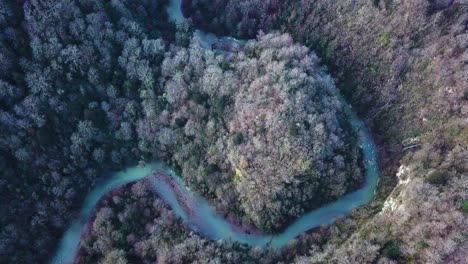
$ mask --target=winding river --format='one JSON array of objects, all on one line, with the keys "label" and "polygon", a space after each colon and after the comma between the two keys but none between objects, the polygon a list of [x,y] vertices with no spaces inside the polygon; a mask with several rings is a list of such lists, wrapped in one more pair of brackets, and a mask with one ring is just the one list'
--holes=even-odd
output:
[{"label": "winding river", "polygon": [[[369,132],[337,90],[337,96],[342,104],[344,111],[349,117],[351,125],[358,135],[363,154],[366,173],[364,186],[361,188],[317,209],[312,210],[296,220],[281,233],[273,235],[257,235],[247,234],[236,228],[225,219],[219,216],[205,200],[190,191],[173,171],[160,162],[148,164],[144,167],[131,167],[119,172],[108,178],[97,183],[93,190],[88,194],[78,217],[64,234],[55,255],[50,264],[58,264],[71,263],[77,253],[82,232],[86,229],[86,225],[99,199],[111,190],[124,184],[148,177],[149,181],[158,195],[169,204],[176,214],[187,222],[191,228],[208,237],[215,240],[228,240],[261,247],[269,246],[276,247],[281,247],[303,232],[323,224],[329,224],[339,217],[348,214],[352,209],[367,203],[372,199],[378,180],[378,166],[376,156],[376,149]],[[202,47],[211,49],[211,44],[218,40],[242,42],[229,37],[219,38],[215,35],[197,30],[194,34],[199,38]],[[180,204],[180,200],[177,199],[174,187],[160,177],[153,176],[151,172],[156,169],[162,171],[172,178],[171,182],[176,184],[177,189],[183,192],[183,196],[187,199],[185,204]],[[167,10],[171,18],[179,23],[184,21],[180,8],[180,0],[171,0]],[[190,212],[185,212],[188,205]]]}]

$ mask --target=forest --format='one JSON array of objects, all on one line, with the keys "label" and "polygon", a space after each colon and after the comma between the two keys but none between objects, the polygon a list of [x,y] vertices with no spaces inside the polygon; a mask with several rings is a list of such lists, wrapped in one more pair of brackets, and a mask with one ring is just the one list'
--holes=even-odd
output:
[{"label": "forest", "polygon": [[[464,205],[467,199],[468,163],[468,125],[468,7],[464,0],[366,1],[309,1],[305,0],[274,1],[221,0],[217,1],[183,0],[184,15],[196,26],[220,34],[246,38],[254,36],[258,30],[268,32],[276,29],[290,34],[294,39],[315,51],[336,81],[337,86],[370,127],[379,147],[380,164],[382,173],[375,203],[384,208],[373,216],[364,218],[364,222],[346,243],[329,242],[327,246],[316,247],[304,257],[299,257],[297,263],[426,263],[463,263],[467,261],[467,251],[468,243],[466,239],[468,224]],[[393,252],[394,256],[390,258],[384,254]]]},{"label": "forest", "polygon": [[[0,180],[2,201],[1,208],[0,263],[34,263],[47,261],[51,254],[51,245],[56,244],[63,231],[76,214],[84,195],[97,178],[108,172],[137,162],[144,157],[138,146],[135,126],[140,114],[143,90],[155,87],[160,65],[168,42],[176,38],[175,25],[168,22],[164,8],[166,1],[113,2],[93,1],[28,1],[24,3],[1,0],[0,5],[0,88],[0,160],[2,175]],[[153,21],[154,16],[161,17],[160,21]]]},{"label": "forest", "polygon": [[[49,244],[57,239],[74,215],[84,194],[101,175],[133,163],[162,159],[179,169],[187,184],[211,199],[220,211],[230,213],[237,222],[267,231],[277,230],[307,210],[338,197],[358,187],[362,180],[357,142],[332,92],[333,82],[321,71],[318,58],[305,47],[295,44],[288,34],[261,35],[242,49],[229,54],[203,49],[190,36],[190,27],[169,22],[163,8],[168,2],[143,1],[136,3],[113,1],[105,5],[98,1],[30,1],[22,7],[3,1],[5,30],[2,35],[2,129],[3,197],[9,201],[2,204],[2,255],[8,256],[12,262],[27,262],[49,257]],[[157,21],[150,21],[153,16],[162,17]],[[31,246],[26,237],[34,241]]]},{"label": "forest", "polygon": [[243,222],[267,231],[274,231],[311,208],[338,197],[358,187],[363,177],[359,164],[360,155],[355,136],[340,108],[340,104],[333,94],[334,85],[320,70],[317,57],[304,47],[293,43],[290,35],[259,35],[259,40],[248,42],[241,51],[225,55],[202,49],[195,40],[187,49],[181,49],[165,59],[162,64],[161,76],[167,107],[155,119],[154,108],[149,105],[144,106],[145,118],[139,124],[137,130],[145,143],[169,158],[190,186],[202,193],[204,197],[213,197],[220,210],[244,216]]},{"label": "forest", "polygon": [[[334,92],[338,89],[369,127],[378,146],[381,175],[374,200],[329,225],[321,226],[302,234],[280,250],[259,248],[226,241],[213,241],[192,230],[142,181],[125,185],[107,194],[99,203],[81,242],[76,263],[462,263],[468,260],[468,6],[464,0],[365,1],[251,0],[182,0],[181,10],[189,22],[177,24],[169,18],[166,9],[170,0],[0,0],[0,250],[0,263],[45,263],[49,261],[64,231],[78,215],[84,197],[99,179],[128,166],[160,159],[175,169],[186,185],[205,198],[222,215],[240,226],[266,233],[278,233],[305,212],[323,205],[355,190],[365,183],[361,147]],[[193,34],[195,29],[250,40],[245,44],[228,47],[216,42],[217,49],[203,49]]]}]

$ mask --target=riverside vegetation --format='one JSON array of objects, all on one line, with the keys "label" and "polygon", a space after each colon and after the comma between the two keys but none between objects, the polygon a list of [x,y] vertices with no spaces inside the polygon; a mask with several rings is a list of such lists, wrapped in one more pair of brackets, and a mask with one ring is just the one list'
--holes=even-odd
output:
[{"label": "riverside vegetation", "polygon": [[290,33],[295,40],[305,44],[317,53],[337,81],[337,86],[371,127],[380,148],[382,172],[378,195],[384,209],[373,217],[364,219],[351,238],[331,242],[326,246],[314,247],[307,257],[298,258],[297,262],[304,263],[338,262],[363,263],[371,262],[462,263],[467,261],[467,235],[468,225],[463,205],[467,198],[468,180],[468,128],[467,124],[468,112],[468,49],[468,6],[464,0],[366,1],[302,1],[255,1],[233,0],[201,1],[184,0],[182,4],[184,13],[198,27],[224,35],[246,38],[256,35],[258,30],[269,31],[275,29]]},{"label": "riverside vegetation", "polygon": [[220,211],[242,213],[245,221],[267,231],[279,230],[283,224],[295,219],[309,209],[335,199],[357,188],[364,178],[359,163],[360,156],[356,137],[341,108],[340,103],[333,93],[333,84],[319,69],[316,56],[302,46],[295,44],[288,35],[261,35],[257,41],[251,41],[240,51],[225,56],[202,48],[193,41],[188,49],[181,49],[163,61],[161,75],[167,106],[156,118],[146,111],[147,118],[140,123],[139,130],[148,144],[159,146],[160,152],[170,157],[172,162],[180,171],[185,180],[205,197],[209,197],[219,203]]},{"label": "riverside vegetation", "polygon": [[[81,200],[99,175],[144,160],[163,159],[179,170],[187,184],[236,221],[267,231],[278,230],[303,212],[358,188],[363,178],[356,139],[337,101],[327,88],[333,85],[319,67],[317,56],[286,34],[257,34],[259,29],[269,32],[274,29],[289,32],[295,40],[315,49],[338,81],[338,86],[368,120],[379,140],[385,173],[378,201],[329,227],[322,227],[296,240],[280,251],[264,251],[237,244],[210,241],[190,231],[140,182],[122,188],[101,201],[77,261],[109,263],[137,263],[147,259],[175,263],[198,262],[309,262],[388,263],[396,262],[461,263],[466,259],[467,142],[467,61],[466,5],[459,1],[368,1],[357,4],[352,1],[327,2],[323,1],[251,1],[183,1],[183,11],[196,27],[223,34],[258,39],[231,53],[203,50],[191,37],[192,27],[185,23],[176,25],[167,19],[164,0],[119,1],[79,0],[16,1],[0,0],[0,130],[1,202],[0,263],[33,263],[46,261],[62,232],[76,215]],[[224,6],[228,12],[218,13]]]},{"label": "riverside vegetation", "polygon": [[[78,202],[100,174],[141,160],[164,159],[178,169],[188,185],[211,200],[222,211],[231,213],[235,221],[267,231],[277,230],[309,209],[335,199],[359,187],[363,179],[357,140],[332,91],[333,84],[320,70],[317,57],[305,47],[295,44],[288,35],[263,35],[240,50],[226,54],[203,49],[190,37],[191,33],[187,25],[176,26],[167,20],[164,1],[121,2],[117,0],[104,5],[101,1],[30,1],[21,6],[17,3],[2,1],[4,31],[2,35],[2,141],[2,156],[5,175],[2,179],[4,195],[8,202],[2,204],[2,256],[13,262],[31,262],[49,257],[49,245],[74,216]],[[144,10],[143,15],[134,15]]]}]

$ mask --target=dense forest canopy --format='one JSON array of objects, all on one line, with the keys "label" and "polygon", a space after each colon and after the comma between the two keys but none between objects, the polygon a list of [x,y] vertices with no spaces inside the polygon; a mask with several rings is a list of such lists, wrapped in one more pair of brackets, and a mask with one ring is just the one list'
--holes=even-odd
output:
[{"label": "dense forest canopy", "polygon": [[168,22],[164,7],[167,1],[35,1],[27,1],[21,6],[19,2],[2,0],[0,4],[0,101],[0,160],[2,175],[0,180],[1,204],[1,228],[0,258],[10,263],[32,263],[45,260],[51,253],[51,245],[55,244],[61,233],[75,215],[81,199],[97,177],[111,169],[117,169],[136,162],[142,158],[137,142],[136,123],[141,114],[142,93],[146,89],[155,89],[167,43],[175,39],[176,27]]},{"label": "dense forest canopy", "polygon": [[[187,184],[210,199],[222,211],[232,213],[238,222],[269,231],[277,230],[309,209],[336,198],[358,187],[362,180],[357,142],[334,94],[332,81],[320,69],[317,57],[305,47],[295,44],[288,34],[264,35],[231,53],[201,49],[196,39],[190,40],[190,29],[185,25],[177,26],[168,21],[165,11],[166,1],[33,1],[20,4],[2,0],[1,84],[2,108],[0,113],[1,131],[2,196],[9,202],[2,203],[2,234],[1,253],[14,262],[33,262],[34,258],[44,259],[50,255],[50,242],[54,242],[73,217],[83,195],[103,173],[143,161],[161,158],[179,169]],[[31,246],[26,237],[34,241]]]},{"label": "dense forest canopy", "polygon": [[[378,141],[383,172],[375,201],[331,225],[318,228],[294,240],[282,250],[260,249],[234,243],[211,241],[190,230],[142,181],[125,186],[106,196],[99,204],[80,249],[79,263],[141,263],[147,261],[166,263],[273,263],[277,262],[316,263],[463,263],[467,261],[468,167],[468,89],[468,7],[465,0],[364,1],[194,0],[182,0],[182,12],[190,22],[179,24],[170,21],[166,12],[169,0],[0,0],[0,263],[43,263],[48,261],[62,233],[77,215],[84,196],[99,178],[130,165],[161,159],[178,171],[187,185],[206,198],[221,213],[236,224],[274,233],[305,212],[354,190],[364,182],[359,144],[335,95],[335,85],[328,72],[337,80],[337,86],[368,123]],[[223,35],[252,39],[245,44],[226,48],[224,43],[214,43],[219,49],[203,49],[191,34],[196,28]]]},{"label": "dense forest canopy", "polygon": [[337,80],[337,86],[361,116],[365,118],[380,146],[382,172],[377,200],[383,202],[384,210],[370,219],[354,233],[353,237],[342,244],[333,241],[324,246],[317,246],[305,257],[297,259],[299,263],[392,263],[396,262],[435,263],[463,263],[467,261],[467,245],[466,238],[468,227],[464,205],[467,199],[468,107],[468,6],[465,0],[414,0],[410,1],[378,0],[361,1],[347,0],[336,1],[318,0],[265,1],[261,0],[183,0],[183,13],[198,27],[224,35],[246,38],[253,37],[260,30],[267,32],[278,30],[290,33],[295,40],[314,50]]},{"label": "dense forest canopy", "polygon": [[155,119],[153,107],[145,107],[146,118],[141,121],[137,131],[151,145],[159,147],[181,171],[183,176],[188,182],[207,196],[220,200],[221,210],[232,211],[239,202],[239,213],[246,213],[245,220],[253,222],[255,226],[269,231],[281,228],[283,224],[294,219],[309,209],[336,198],[358,187],[363,178],[359,162],[360,155],[357,145],[357,140],[344,115],[337,99],[332,81],[320,71],[317,57],[304,47],[293,43],[289,35],[270,34],[259,36],[258,40],[248,42],[242,50],[228,55],[202,49],[195,39],[188,49],[183,48],[163,60],[161,76],[167,102],[167,108]]}]

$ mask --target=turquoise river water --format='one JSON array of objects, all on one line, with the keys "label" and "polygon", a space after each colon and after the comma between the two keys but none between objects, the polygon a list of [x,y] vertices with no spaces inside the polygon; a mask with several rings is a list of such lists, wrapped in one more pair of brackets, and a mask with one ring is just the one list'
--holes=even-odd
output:
[{"label": "turquoise river water", "polygon": [[[342,197],[335,201],[313,210],[303,215],[285,229],[282,233],[271,235],[255,235],[245,233],[234,226],[215,212],[205,199],[194,194],[185,186],[180,178],[169,168],[160,162],[155,162],[142,167],[137,166],[128,168],[114,174],[110,177],[97,183],[93,190],[88,194],[84,201],[83,206],[78,217],[64,234],[55,255],[50,264],[62,264],[71,263],[77,253],[82,233],[86,227],[87,222],[91,216],[94,208],[101,197],[111,190],[124,184],[142,179],[151,174],[151,170],[158,169],[164,171],[173,178],[175,182],[179,185],[188,199],[192,211],[189,216],[177,200],[173,189],[167,183],[156,177],[148,177],[149,181],[157,194],[174,210],[176,214],[187,222],[191,228],[203,235],[215,240],[228,240],[261,247],[269,246],[276,247],[282,247],[292,239],[304,232],[320,225],[331,223],[339,217],[348,214],[352,209],[367,203],[372,199],[378,180],[378,167],[376,155],[376,148],[368,131],[341,95],[336,91],[337,96],[342,104],[344,111],[347,115],[353,128],[358,135],[363,154],[365,167],[365,184],[359,189]],[[228,37],[219,38],[213,34],[197,30],[195,34],[204,48],[211,48],[211,44],[218,40],[242,42]],[[167,10],[171,18],[179,23],[184,21],[180,8],[180,0],[172,0]]]}]

